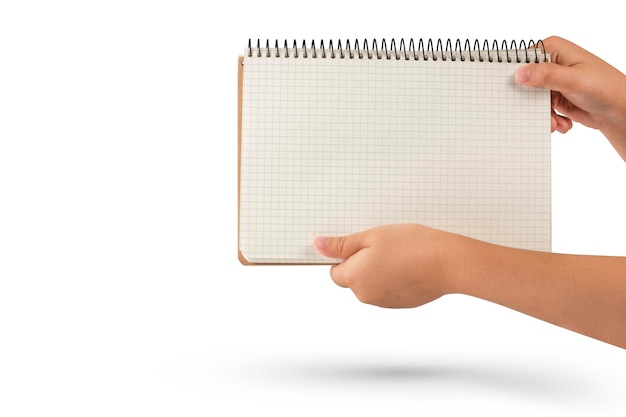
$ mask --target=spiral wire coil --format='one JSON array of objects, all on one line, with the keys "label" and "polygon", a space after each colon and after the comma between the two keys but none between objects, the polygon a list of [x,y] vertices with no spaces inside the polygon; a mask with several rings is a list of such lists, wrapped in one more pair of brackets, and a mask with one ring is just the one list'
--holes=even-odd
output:
[{"label": "spiral wire coil", "polygon": [[273,47],[270,46],[270,40],[266,40],[264,49],[259,38],[256,43],[256,49],[252,45],[252,39],[248,40],[247,57],[273,57],[316,58],[383,59],[427,60],[476,61],[530,63],[548,62],[548,57],[542,40],[534,41],[512,41],[508,44],[506,40],[499,43],[495,39],[491,44],[486,40],[481,44],[479,40],[472,42],[467,38],[463,43],[460,38],[455,41],[448,39],[444,42],[440,38],[436,41],[420,39],[417,43],[411,38],[407,43],[403,38],[398,42],[392,38],[389,45],[384,38],[380,43],[375,39],[370,44],[366,39],[361,42],[346,40],[344,45],[340,39],[335,46],[331,40],[327,46],[321,41],[317,48],[314,39],[308,44],[303,40],[300,47],[294,39],[292,46],[285,40],[283,46],[276,40]]}]

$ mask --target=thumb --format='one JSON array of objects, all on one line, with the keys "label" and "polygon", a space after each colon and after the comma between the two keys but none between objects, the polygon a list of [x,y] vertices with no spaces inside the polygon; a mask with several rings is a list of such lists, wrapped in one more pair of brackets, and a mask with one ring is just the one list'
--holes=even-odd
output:
[{"label": "thumb", "polygon": [[541,63],[526,65],[518,68],[515,72],[515,80],[520,84],[535,87],[543,88],[564,93],[572,92],[572,87],[579,81],[574,68],[564,66],[554,63],[546,62]]},{"label": "thumb", "polygon": [[362,233],[356,233],[350,235],[335,237],[322,236],[314,238],[314,247],[319,253],[327,257],[344,259],[348,258],[363,248]]}]

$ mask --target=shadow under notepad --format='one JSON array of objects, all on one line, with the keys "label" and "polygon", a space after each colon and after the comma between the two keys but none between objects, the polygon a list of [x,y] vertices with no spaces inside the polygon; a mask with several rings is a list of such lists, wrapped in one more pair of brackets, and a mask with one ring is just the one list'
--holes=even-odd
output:
[{"label": "shadow under notepad", "polygon": [[478,363],[470,364],[454,363],[404,364],[397,362],[345,360],[334,359],[325,361],[318,358],[317,360],[290,361],[285,359],[265,362],[257,371],[262,371],[264,379],[297,384],[316,384],[331,385],[335,384],[397,386],[397,387],[418,386],[449,385],[509,393],[552,401],[566,400],[597,401],[602,399],[603,394],[596,384],[585,375],[574,376],[569,369],[557,369],[544,362],[533,366],[527,363],[505,364],[484,360]]}]

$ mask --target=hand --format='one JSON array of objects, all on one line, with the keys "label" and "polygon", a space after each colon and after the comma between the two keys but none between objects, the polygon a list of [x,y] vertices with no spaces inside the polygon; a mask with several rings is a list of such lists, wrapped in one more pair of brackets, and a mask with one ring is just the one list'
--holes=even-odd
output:
[{"label": "hand", "polygon": [[626,76],[604,61],[580,47],[564,39],[556,37],[549,37],[543,41],[546,51],[550,53],[552,62],[527,65],[518,69],[515,75],[516,81],[525,85],[550,89],[552,102],[552,129],[564,133],[571,129],[573,120],[588,127],[599,129],[611,142],[617,151],[626,159],[626,91]]},{"label": "hand", "polygon": [[333,258],[342,258],[343,262],[331,267],[331,277],[338,285],[351,289],[360,301],[382,307],[395,308],[417,307],[450,293],[465,294],[496,303],[568,329],[626,348],[626,302],[625,257],[610,257],[566,255],[509,248],[415,224],[402,224],[378,227],[343,237],[317,237],[313,244],[321,254]]},{"label": "hand", "polygon": [[351,289],[360,301],[383,307],[399,308],[414,307],[430,302],[450,291],[450,284],[446,280],[443,256],[443,250],[450,251],[455,239],[454,235],[416,224],[401,224],[378,227],[343,237],[317,237],[314,242],[316,249],[327,257],[345,259],[342,263],[331,267],[331,277],[339,286]]}]

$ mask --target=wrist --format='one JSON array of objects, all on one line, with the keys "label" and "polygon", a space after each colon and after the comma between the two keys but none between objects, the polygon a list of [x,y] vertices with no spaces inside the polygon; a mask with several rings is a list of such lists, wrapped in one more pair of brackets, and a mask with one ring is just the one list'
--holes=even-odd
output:
[{"label": "wrist", "polygon": [[609,83],[614,93],[610,96],[614,99],[607,103],[606,118],[598,128],[602,134],[606,137],[622,158],[626,161],[626,101],[622,99],[626,96],[626,76],[620,72],[614,69],[614,76],[609,78],[614,82]]},{"label": "wrist", "polygon": [[[520,296],[527,292],[522,298],[532,299],[533,294],[537,287],[529,284],[535,280],[541,281],[541,277],[548,275],[551,265],[549,253],[525,250],[493,244],[461,236],[458,236],[452,250],[447,255],[446,281],[450,292],[467,295],[515,308]],[[513,293],[518,296],[512,297]]]},{"label": "wrist", "polygon": [[506,252],[513,249],[492,244],[460,235],[448,234],[446,240],[441,244],[440,249],[443,280],[447,294],[463,294],[481,298],[485,298],[485,288],[501,268],[502,258],[507,256]]},{"label": "wrist", "polygon": [[606,137],[617,152],[621,156],[624,161],[626,161],[626,115],[624,120],[619,120],[612,122],[608,123],[600,129],[600,132]]}]

